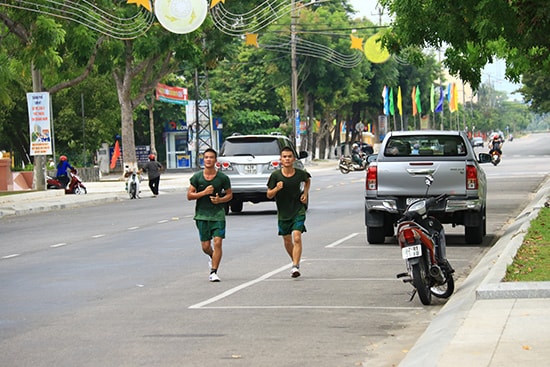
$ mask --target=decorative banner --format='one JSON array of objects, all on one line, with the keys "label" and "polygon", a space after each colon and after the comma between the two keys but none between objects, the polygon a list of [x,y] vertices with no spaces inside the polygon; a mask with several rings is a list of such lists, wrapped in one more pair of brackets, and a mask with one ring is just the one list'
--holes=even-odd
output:
[{"label": "decorative banner", "polygon": [[30,137],[30,155],[51,155],[52,153],[51,131],[50,114],[50,98],[48,92],[39,92],[35,93],[27,93],[27,99],[29,119]]},{"label": "decorative banner", "polygon": [[381,34],[377,33],[366,40],[364,47],[364,53],[368,60],[374,63],[382,63],[386,62],[389,58],[390,54],[386,48],[383,48],[381,42],[377,42],[381,39]]},{"label": "decorative banner", "polygon": [[159,100],[163,102],[185,105],[189,104],[188,103],[188,92],[187,88],[173,87],[158,83],[156,89],[156,100]]},{"label": "decorative banner", "polygon": [[181,34],[189,33],[199,28],[205,19],[208,12],[208,5],[206,0],[155,0],[154,6],[155,14],[163,27],[171,32]]}]

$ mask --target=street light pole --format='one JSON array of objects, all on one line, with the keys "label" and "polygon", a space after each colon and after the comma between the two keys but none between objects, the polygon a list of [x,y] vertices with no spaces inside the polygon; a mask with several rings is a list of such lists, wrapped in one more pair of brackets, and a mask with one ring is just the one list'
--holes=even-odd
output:
[{"label": "street light pole", "polygon": [[290,112],[291,123],[293,127],[293,132],[296,145],[297,147],[299,144],[299,137],[300,132],[297,123],[298,114],[297,99],[298,80],[296,60],[296,29],[295,31],[297,20],[296,7],[295,0],[291,0],[291,114]]}]

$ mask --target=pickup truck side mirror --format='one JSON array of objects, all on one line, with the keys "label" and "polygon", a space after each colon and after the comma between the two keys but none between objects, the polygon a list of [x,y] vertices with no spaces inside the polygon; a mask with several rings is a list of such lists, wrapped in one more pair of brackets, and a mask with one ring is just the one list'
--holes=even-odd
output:
[{"label": "pickup truck side mirror", "polygon": [[490,154],[484,153],[479,153],[478,160],[479,163],[488,163],[492,161],[492,158]]},{"label": "pickup truck side mirror", "polygon": [[307,151],[300,151],[299,154],[299,158],[297,159],[301,159],[309,157],[308,156],[308,155]]}]

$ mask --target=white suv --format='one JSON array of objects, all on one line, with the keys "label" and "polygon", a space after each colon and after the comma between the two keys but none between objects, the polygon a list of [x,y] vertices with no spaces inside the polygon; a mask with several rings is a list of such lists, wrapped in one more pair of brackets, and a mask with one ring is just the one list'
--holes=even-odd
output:
[{"label": "white suv", "polygon": [[233,198],[229,204],[228,211],[230,206],[232,212],[241,212],[245,201],[256,203],[273,200],[268,199],[266,195],[268,178],[273,171],[280,168],[280,153],[283,147],[290,147],[297,158],[295,168],[305,169],[303,163],[300,159],[306,158],[308,154],[304,151],[297,153],[294,146],[289,138],[280,134],[262,135],[241,135],[235,134],[225,139],[218,156],[218,169],[228,175],[231,181],[231,186],[233,194]]}]

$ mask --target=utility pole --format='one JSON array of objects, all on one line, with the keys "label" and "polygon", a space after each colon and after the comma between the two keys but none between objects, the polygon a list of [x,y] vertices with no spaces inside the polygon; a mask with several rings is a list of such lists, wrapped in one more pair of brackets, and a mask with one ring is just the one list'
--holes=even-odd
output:
[{"label": "utility pole", "polygon": [[291,105],[290,122],[293,126],[294,140],[297,147],[299,146],[300,134],[298,123],[299,113],[298,114],[297,100],[298,78],[297,72],[296,53],[296,25],[298,16],[296,12],[296,5],[295,0],[291,0],[291,69]]}]

